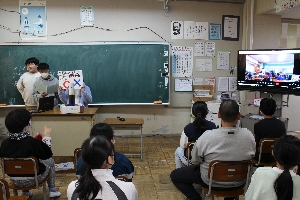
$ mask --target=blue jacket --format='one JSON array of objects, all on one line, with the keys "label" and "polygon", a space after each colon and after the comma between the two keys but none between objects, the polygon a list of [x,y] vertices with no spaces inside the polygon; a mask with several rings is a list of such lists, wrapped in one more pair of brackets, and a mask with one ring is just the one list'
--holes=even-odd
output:
[{"label": "blue jacket", "polygon": [[207,129],[202,132],[197,131],[195,125],[192,123],[191,123],[186,126],[185,125],[184,132],[188,138],[188,142],[195,142],[206,130],[210,130],[215,129],[217,128],[215,124],[212,122],[205,119],[204,119]]},{"label": "blue jacket", "polygon": [[[87,108],[89,103],[92,103],[92,96],[91,91],[89,87],[83,83],[83,87],[85,87],[85,92],[81,92],[83,91],[79,90],[78,99],[79,97],[79,102]],[[69,102],[69,91],[68,89],[64,89],[60,91],[58,91],[58,94],[61,101],[65,104],[68,104]]]}]

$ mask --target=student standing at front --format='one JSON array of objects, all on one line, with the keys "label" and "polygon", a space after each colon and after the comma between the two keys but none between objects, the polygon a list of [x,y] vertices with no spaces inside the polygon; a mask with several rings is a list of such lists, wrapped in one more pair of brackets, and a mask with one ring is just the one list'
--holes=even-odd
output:
[{"label": "student standing at front", "polygon": [[39,60],[34,57],[30,57],[32,58],[28,58],[25,62],[25,64],[27,67],[28,72],[25,72],[20,78],[17,83],[17,88],[18,90],[21,94],[25,104],[26,110],[36,110],[37,108],[38,103],[34,97],[33,95],[34,91],[34,83],[37,77],[41,76],[37,69],[39,62]]}]

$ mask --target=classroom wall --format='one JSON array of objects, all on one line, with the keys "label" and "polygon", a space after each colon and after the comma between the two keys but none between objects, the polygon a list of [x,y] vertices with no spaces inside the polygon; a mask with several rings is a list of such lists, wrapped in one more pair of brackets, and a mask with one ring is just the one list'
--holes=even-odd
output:
[{"label": "classroom wall", "polygon": [[[133,0],[121,1],[113,0],[109,1],[101,0],[89,0],[85,1],[73,0],[51,0],[46,3],[48,36],[72,30],[80,27],[79,14],[79,7],[83,5],[94,6],[95,16],[95,28],[96,26],[106,29],[110,29],[113,31],[104,31],[90,27],[58,36],[50,36],[45,40],[33,41],[42,43],[71,42],[104,41],[168,41],[174,46],[194,46],[195,40],[170,40],[170,21],[192,21],[222,23],[222,15],[236,15],[241,17],[240,41],[235,42],[229,41],[216,41],[216,51],[222,51],[227,50],[231,52],[230,61],[230,66],[236,65],[236,58],[237,50],[241,49],[242,45],[242,27],[243,5],[239,4],[219,3],[188,1],[169,1],[169,13],[164,13],[163,1],[147,0]],[[143,134],[180,134],[184,126],[190,122],[190,109],[192,94],[191,92],[182,93],[174,92],[174,80],[172,77],[171,82],[171,105],[166,107],[164,106],[99,106],[98,109],[96,122],[102,122],[104,118],[111,117],[139,117],[144,118],[145,122],[143,130]],[[280,27],[280,17],[271,15],[258,15],[254,14],[254,48],[274,48],[279,45]],[[17,14],[0,10],[0,25],[10,28],[13,32],[0,28],[0,42],[20,42],[18,33],[12,33],[19,28],[19,19]],[[214,68],[213,72],[195,72],[193,77],[209,77],[228,76],[229,72],[221,70],[216,70],[216,61],[213,57],[213,64]],[[15,0],[6,1],[0,0],[0,8],[13,11],[18,11],[19,1]],[[6,115],[12,108],[0,108],[0,132],[5,133],[4,123],[4,119]],[[131,131],[127,134],[138,135],[140,131]],[[142,28],[138,27],[147,27],[150,29]],[[126,31],[133,28],[135,30]]]}]

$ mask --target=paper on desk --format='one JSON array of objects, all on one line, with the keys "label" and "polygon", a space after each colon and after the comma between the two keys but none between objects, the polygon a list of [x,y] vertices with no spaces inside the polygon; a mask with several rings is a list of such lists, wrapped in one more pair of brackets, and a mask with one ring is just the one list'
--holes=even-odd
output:
[{"label": "paper on desk", "polygon": [[51,94],[58,91],[58,84],[53,85],[49,86],[45,86],[44,84],[36,83],[36,89],[40,94],[43,93],[47,94]]}]

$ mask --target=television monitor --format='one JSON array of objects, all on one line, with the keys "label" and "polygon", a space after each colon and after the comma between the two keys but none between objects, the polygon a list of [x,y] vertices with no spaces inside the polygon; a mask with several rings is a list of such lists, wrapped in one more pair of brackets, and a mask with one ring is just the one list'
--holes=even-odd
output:
[{"label": "television monitor", "polygon": [[238,51],[237,83],[237,90],[242,90],[259,91],[271,93],[291,94],[300,95],[300,49],[266,49],[264,50],[242,50]]}]

